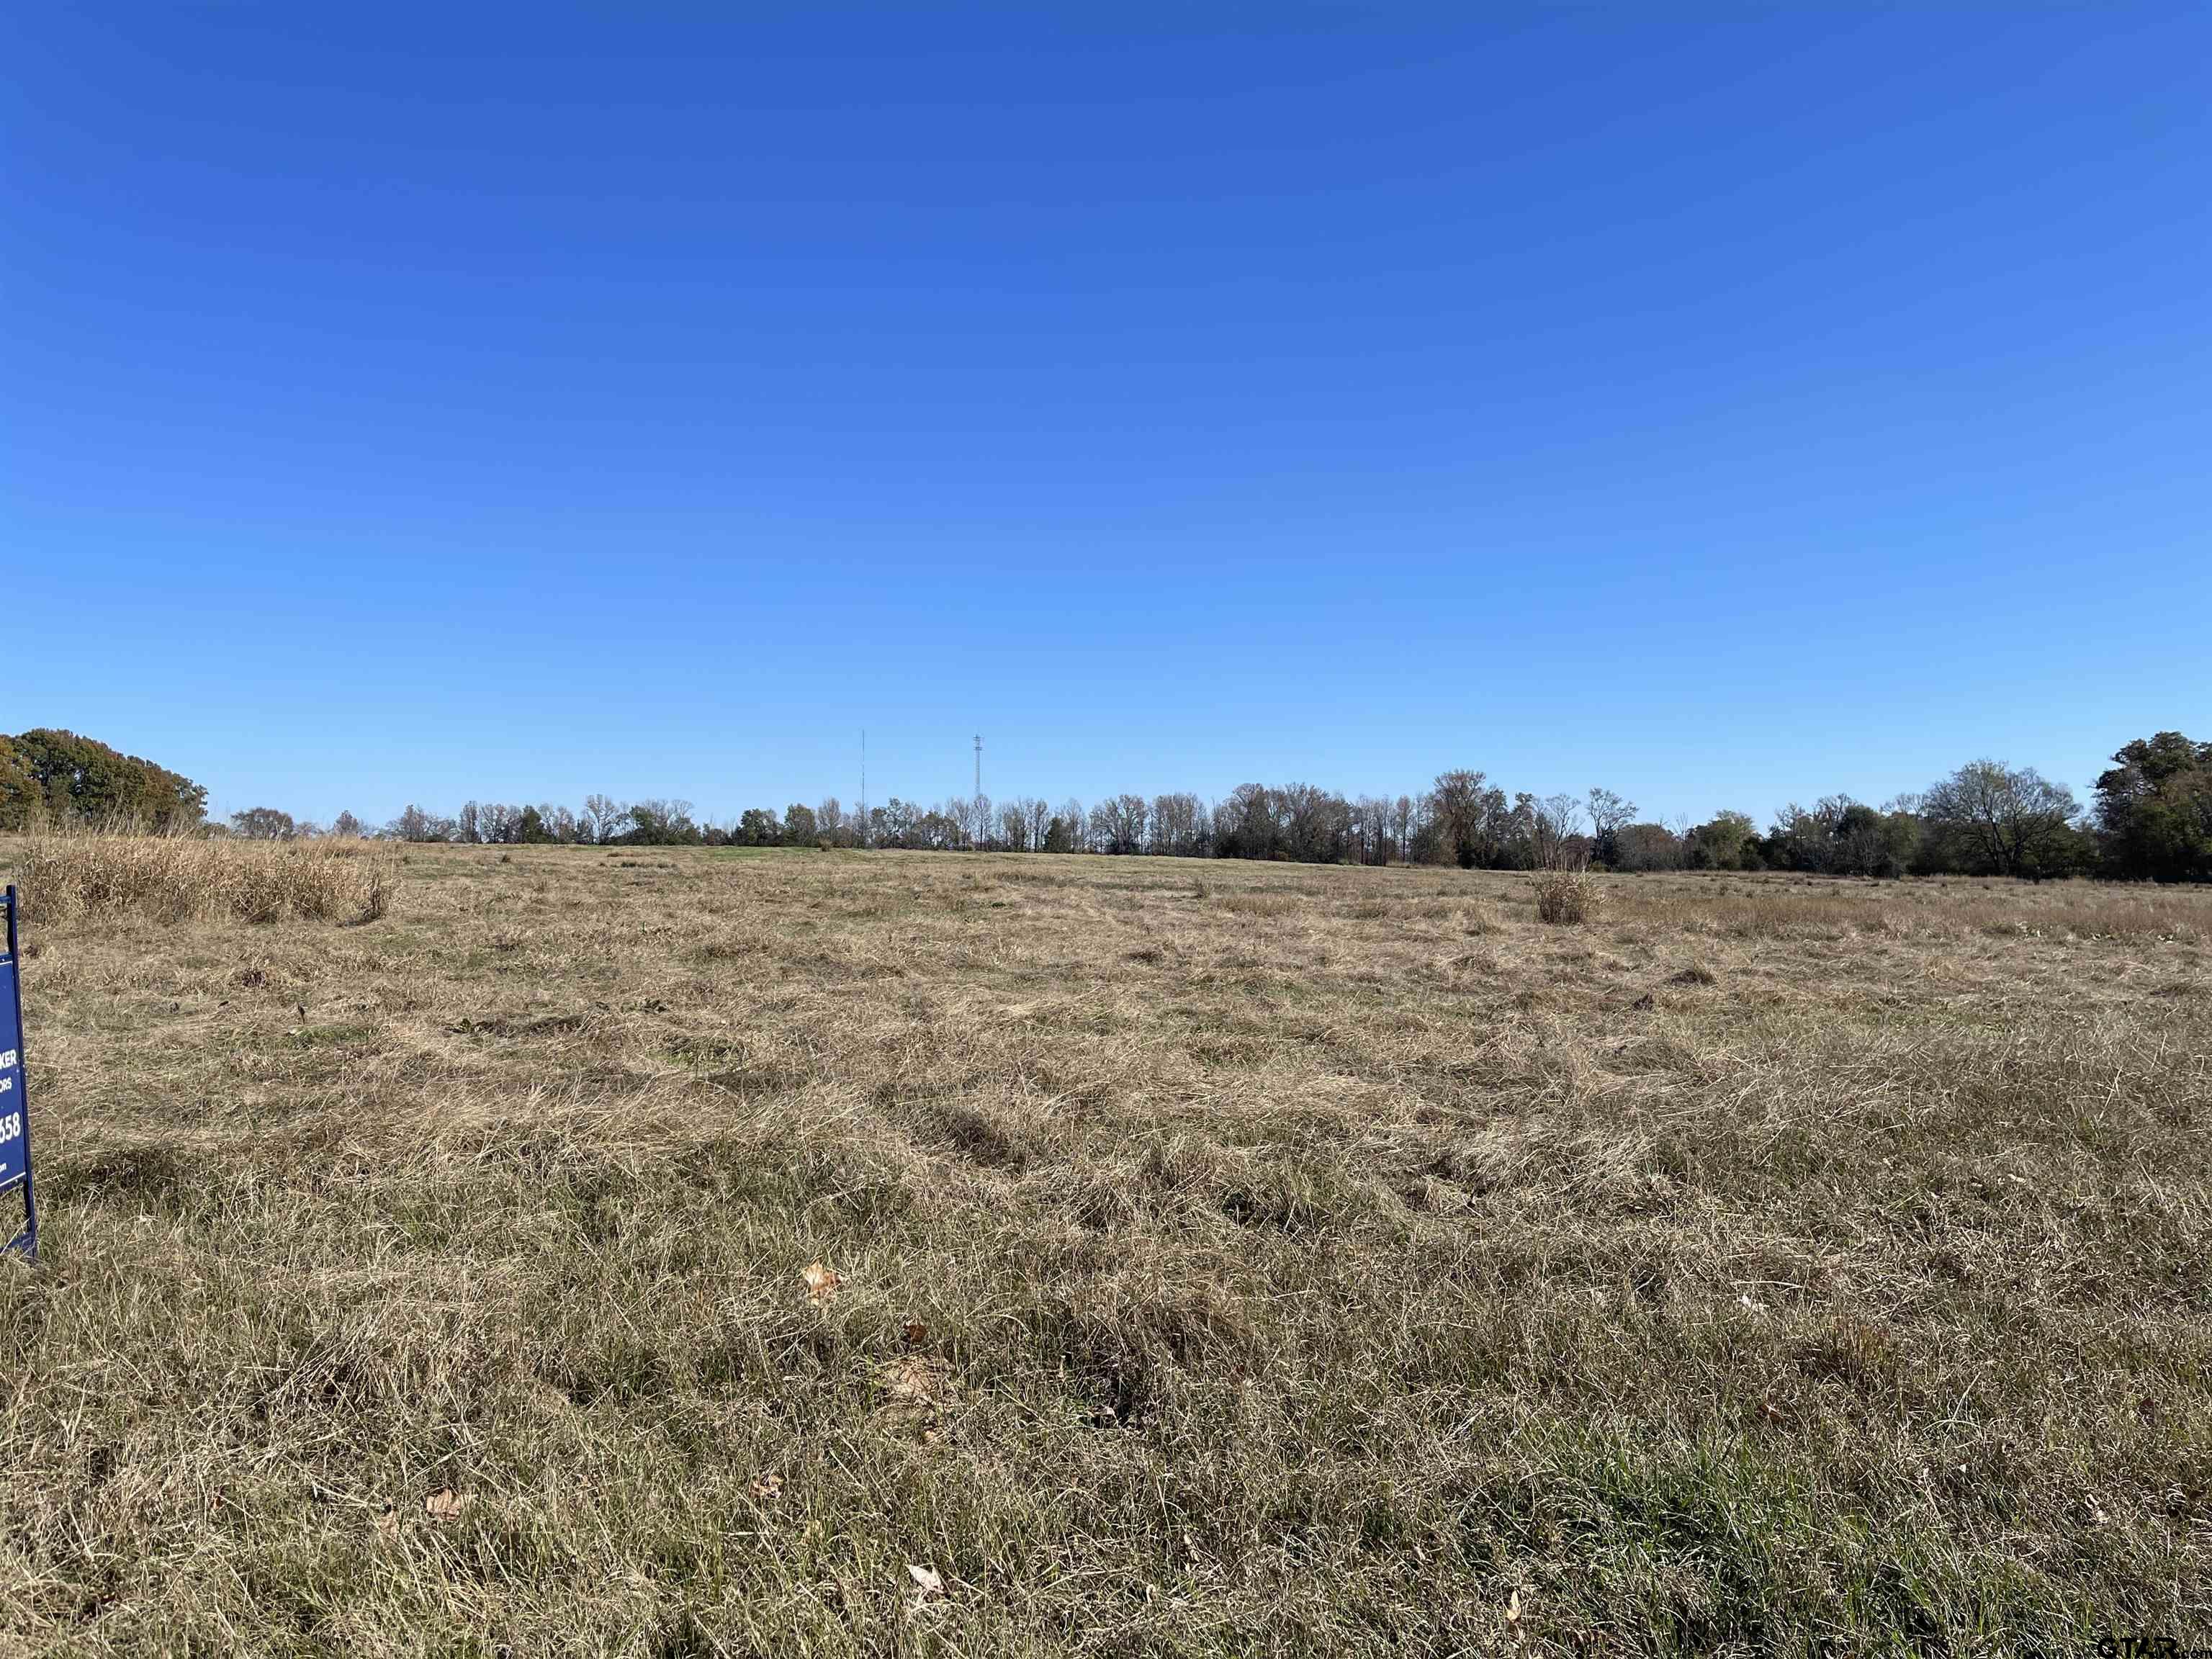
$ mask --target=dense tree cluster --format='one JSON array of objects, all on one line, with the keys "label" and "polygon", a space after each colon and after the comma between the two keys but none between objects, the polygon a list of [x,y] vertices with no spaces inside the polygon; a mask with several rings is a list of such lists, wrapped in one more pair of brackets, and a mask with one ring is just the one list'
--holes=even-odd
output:
[{"label": "dense tree cluster", "polygon": [[[951,798],[933,806],[894,799],[864,813],[848,811],[837,799],[748,809],[730,823],[702,823],[688,800],[587,796],[580,807],[468,801],[450,818],[412,804],[378,831],[347,811],[325,829],[271,807],[248,808],[209,832],[276,840],[327,834],[473,844],[781,846],[1036,852],[1525,869],[1587,865],[1623,872],[1761,869],[1872,877],[1954,872],[2040,878],[2080,874],[2164,881],[2212,881],[2212,746],[2170,732],[2127,744],[2098,781],[2094,812],[2035,771],[1984,759],[1968,763],[1922,793],[1876,806],[1839,794],[1781,808],[1763,834],[1748,813],[1723,811],[1704,823],[1639,819],[1634,804],[1602,787],[1583,795],[1510,793],[1478,770],[1447,770],[1419,793],[1348,798],[1310,784],[1243,784],[1216,803],[1184,793],[1114,795],[1095,802]],[[52,820],[131,821],[162,830],[202,826],[205,791],[174,773],[67,732],[40,731],[0,740],[0,830]]]},{"label": "dense tree cluster", "polygon": [[2212,743],[2193,743],[2177,731],[2126,744],[2114,757],[2115,765],[2098,778],[2096,817],[2107,872],[2122,878],[2172,881],[2212,881]]},{"label": "dense tree cluster", "polygon": [[0,830],[19,830],[44,823],[69,821],[137,825],[160,831],[198,827],[204,820],[206,790],[191,781],[141,757],[125,755],[104,744],[64,731],[40,728],[11,737],[0,736]]}]

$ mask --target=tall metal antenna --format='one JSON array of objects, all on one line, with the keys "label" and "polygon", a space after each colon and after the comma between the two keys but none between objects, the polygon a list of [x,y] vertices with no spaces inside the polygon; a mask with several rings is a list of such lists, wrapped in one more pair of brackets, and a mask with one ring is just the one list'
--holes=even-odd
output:
[{"label": "tall metal antenna", "polygon": [[982,789],[981,777],[982,740],[979,733],[974,738],[975,755],[975,786],[974,793],[975,800],[979,803],[982,800]]},{"label": "tall metal antenna", "polygon": [[861,846],[866,845],[868,825],[868,815],[866,793],[866,732],[863,727],[860,733],[860,774],[859,833],[855,841]]}]

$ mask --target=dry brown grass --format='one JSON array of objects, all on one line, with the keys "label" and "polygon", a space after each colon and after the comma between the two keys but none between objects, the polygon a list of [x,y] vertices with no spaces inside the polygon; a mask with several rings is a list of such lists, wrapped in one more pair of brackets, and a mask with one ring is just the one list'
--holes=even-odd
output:
[{"label": "dry brown grass", "polygon": [[369,842],[333,838],[285,842],[71,829],[40,833],[23,840],[18,862],[27,913],[49,924],[136,914],[168,923],[211,916],[269,923],[288,918],[367,923],[386,915],[397,878],[397,855]]},{"label": "dry brown grass", "polygon": [[1601,889],[1597,878],[1584,870],[1563,869],[1538,872],[1534,878],[1538,920],[1551,925],[1578,925],[1595,918],[1601,902]]},{"label": "dry brown grass", "polygon": [[144,1653],[1522,1652],[2082,1651],[2109,1631],[2212,1637],[2212,895],[2059,887],[1603,877],[1603,916],[1569,933],[1538,922],[1528,877],[1062,859],[447,849],[408,854],[402,906],[375,927],[163,925],[134,914],[40,926],[26,980],[47,1248],[38,1270],[0,1273],[0,1629],[35,1650]]}]

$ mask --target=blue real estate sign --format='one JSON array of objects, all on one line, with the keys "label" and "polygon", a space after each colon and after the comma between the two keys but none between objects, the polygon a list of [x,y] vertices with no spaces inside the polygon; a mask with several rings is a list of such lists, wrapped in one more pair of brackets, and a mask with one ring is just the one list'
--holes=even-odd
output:
[{"label": "blue real estate sign", "polygon": [[[26,1097],[18,957],[18,896],[12,885],[5,892],[5,951],[0,955],[0,1252],[19,1249],[35,1255],[35,1212],[32,1191],[31,1146]],[[17,1231],[12,1219],[17,1191],[21,1191],[21,1228]]]}]

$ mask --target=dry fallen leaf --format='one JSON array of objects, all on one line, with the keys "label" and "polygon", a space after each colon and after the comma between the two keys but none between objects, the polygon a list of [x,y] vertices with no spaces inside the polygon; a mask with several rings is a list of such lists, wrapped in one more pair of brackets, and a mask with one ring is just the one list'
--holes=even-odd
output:
[{"label": "dry fallen leaf", "polygon": [[883,1380],[887,1393],[896,1400],[931,1402],[945,1391],[948,1376],[941,1364],[921,1356],[906,1356],[894,1363],[884,1371]]},{"label": "dry fallen leaf", "polygon": [[811,1299],[819,1302],[828,1301],[836,1294],[842,1282],[842,1275],[819,1261],[815,1261],[804,1268],[801,1275]]},{"label": "dry fallen leaf", "polygon": [[877,1371],[877,1380],[884,1393],[879,1409],[882,1420],[888,1425],[918,1433],[925,1444],[939,1439],[945,1408],[956,1399],[957,1391],[949,1364],[940,1358],[910,1352],[886,1363]]},{"label": "dry fallen leaf", "polygon": [[908,1563],[907,1570],[918,1590],[918,1600],[944,1594],[941,1575],[930,1567]]},{"label": "dry fallen leaf", "polygon": [[458,1518],[471,1501],[467,1496],[458,1495],[448,1486],[430,1494],[423,1499],[423,1507],[426,1513],[434,1521],[444,1522]]},{"label": "dry fallen leaf", "polygon": [[769,1472],[758,1476],[751,1484],[752,1493],[758,1499],[765,1501],[773,1499],[779,1496],[783,1485],[782,1478],[779,1474]]},{"label": "dry fallen leaf", "polygon": [[919,1321],[907,1321],[902,1327],[902,1336],[907,1346],[918,1348],[926,1345],[928,1339],[928,1330],[925,1322]]},{"label": "dry fallen leaf", "polygon": [[1520,1594],[1516,1587],[1510,1595],[1505,1614],[1505,1619],[1509,1625],[1517,1625],[1522,1617],[1522,1611]]},{"label": "dry fallen leaf", "polygon": [[374,1522],[375,1530],[386,1538],[397,1538],[400,1529],[400,1520],[396,1506],[388,1501],[383,1504]]}]

